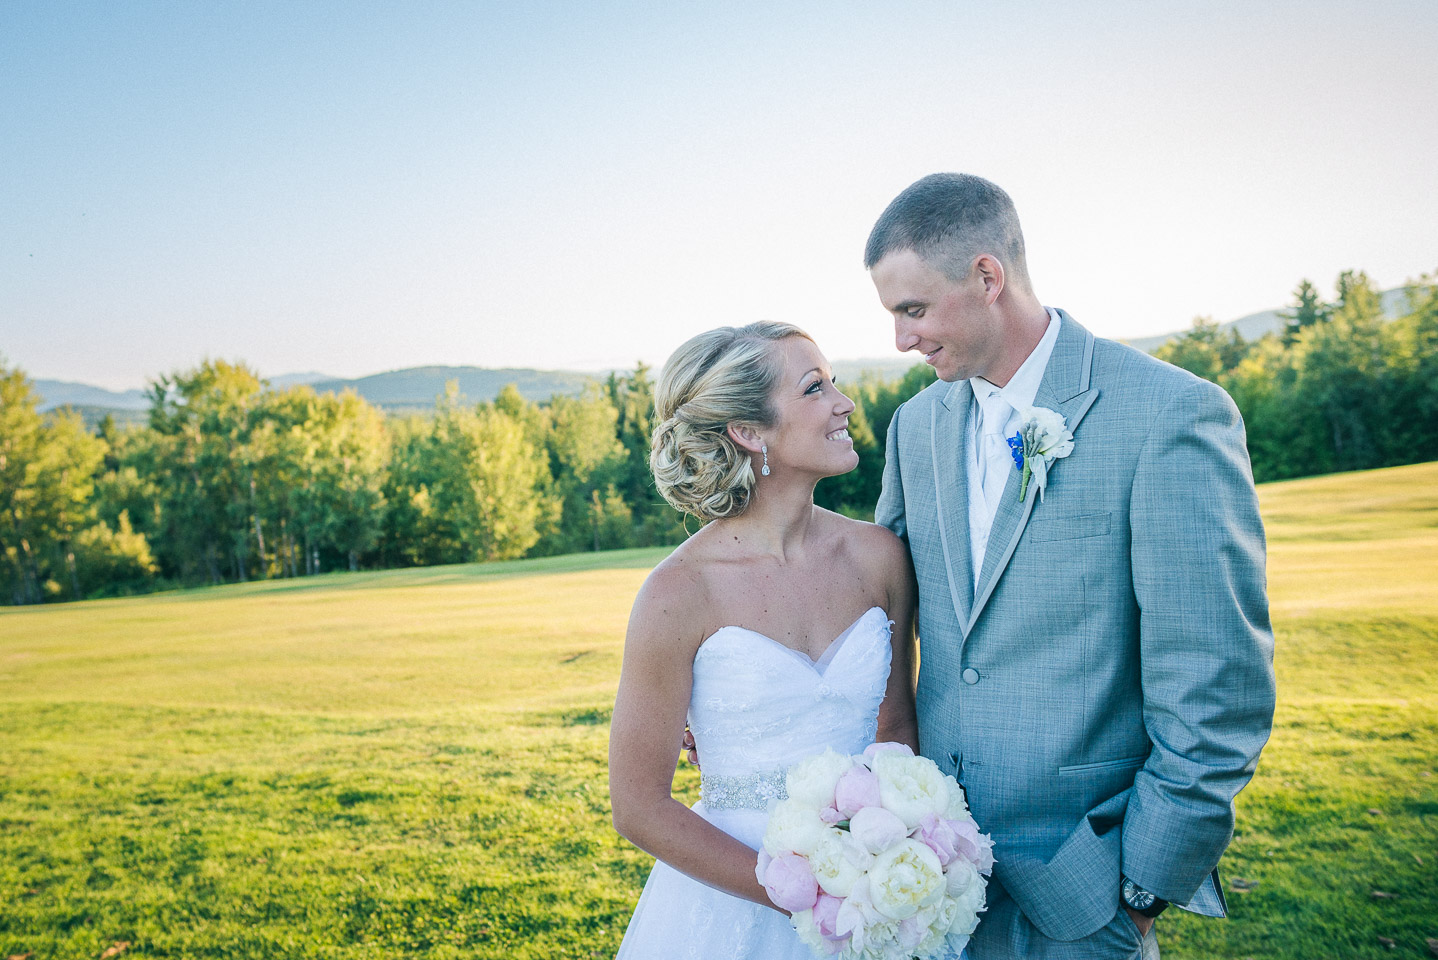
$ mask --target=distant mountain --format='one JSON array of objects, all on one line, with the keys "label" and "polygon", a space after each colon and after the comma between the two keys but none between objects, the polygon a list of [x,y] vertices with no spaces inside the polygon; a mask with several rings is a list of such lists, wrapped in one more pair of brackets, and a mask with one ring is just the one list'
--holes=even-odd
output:
[{"label": "distant mountain", "polygon": [[97,431],[104,420],[109,417],[117,427],[141,426],[149,422],[149,409],[122,409],[99,406],[79,405],[64,408],[79,414],[87,429]]},{"label": "distant mountain", "polygon": [[[1270,332],[1281,332],[1287,322],[1279,314],[1292,309],[1287,307],[1251,314],[1219,325],[1219,330],[1225,333],[1235,328],[1245,340],[1257,339]],[[1382,291],[1381,298],[1382,308],[1387,319],[1394,319],[1407,313],[1406,286]],[[1166,334],[1148,337],[1125,339],[1122,342],[1149,354],[1169,341],[1184,335],[1188,330],[1181,330]]]},{"label": "distant mountain", "polygon": [[923,364],[923,357],[916,353],[906,353],[884,358],[869,358],[832,361],[833,373],[841,388],[858,380],[867,374],[886,380],[898,380],[912,367]]},{"label": "distant mountain", "polygon": [[103,408],[109,410],[147,410],[150,405],[148,395],[142,390],[113,391],[77,382],[38,379],[33,381],[35,393],[42,399],[37,409],[43,412],[62,406]]},{"label": "distant mountain", "polygon": [[296,385],[305,385],[338,379],[329,374],[311,371],[311,372],[282,374],[282,375],[264,378],[272,388],[281,389]]},{"label": "distant mountain", "polygon": [[350,387],[372,405],[388,410],[432,408],[437,397],[443,394],[448,381],[455,380],[461,395],[471,403],[493,400],[504,386],[513,383],[526,399],[533,401],[547,400],[554,395],[578,395],[588,384],[600,381],[600,375],[566,371],[545,371],[526,368],[489,368],[433,366],[403,369],[347,380],[337,379],[314,382],[309,385],[318,392],[339,392]]}]

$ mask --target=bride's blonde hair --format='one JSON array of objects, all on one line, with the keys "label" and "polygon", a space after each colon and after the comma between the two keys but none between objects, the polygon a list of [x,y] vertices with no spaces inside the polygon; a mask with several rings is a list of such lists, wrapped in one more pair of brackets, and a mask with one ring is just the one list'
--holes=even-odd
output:
[{"label": "bride's blonde hair", "polygon": [[704,521],[737,516],[747,507],[756,481],[750,453],[737,446],[726,432],[730,422],[764,426],[774,423],[770,398],[781,370],[773,344],[793,336],[813,340],[802,329],[787,323],[764,321],[740,327],[721,327],[699,335],[682,344],[666,362],[655,389],[655,427],[652,438],[650,464],[658,492],[673,506]]}]

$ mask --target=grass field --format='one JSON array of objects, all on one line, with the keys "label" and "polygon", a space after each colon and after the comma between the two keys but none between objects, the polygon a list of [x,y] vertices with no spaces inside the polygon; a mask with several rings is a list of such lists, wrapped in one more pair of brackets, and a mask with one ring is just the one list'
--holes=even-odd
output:
[{"label": "grass field", "polygon": [[[219,958],[610,958],[650,863],[609,829],[605,771],[607,725],[629,600],[662,551],[629,551],[537,561],[342,575],[32,609],[0,609],[0,957],[88,958],[124,943],[123,957]],[[1260,491],[1267,520],[1280,701],[1274,735],[1253,785],[1240,797],[1238,833],[1224,863],[1232,919],[1221,923],[1167,913],[1159,924],[1165,957],[1426,957],[1438,924],[1438,463],[1268,485]],[[692,796],[697,778],[685,768],[679,782]]]}]

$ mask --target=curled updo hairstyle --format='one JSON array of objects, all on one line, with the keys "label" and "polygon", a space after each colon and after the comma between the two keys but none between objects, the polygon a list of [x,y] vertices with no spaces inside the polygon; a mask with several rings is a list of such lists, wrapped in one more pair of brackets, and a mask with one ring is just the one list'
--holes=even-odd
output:
[{"label": "curled updo hairstyle", "polygon": [[721,327],[699,335],[682,344],[666,362],[655,389],[655,427],[652,438],[650,464],[657,489],[671,505],[704,521],[737,516],[748,506],[756,480],[750,454],[735,444],[726,431],[731,422],[766,426],[774,423],[770,398],[781,371],[774,347],[777,342],[795,336],[813,339],[792,324],[764,321],[740,327]]}]

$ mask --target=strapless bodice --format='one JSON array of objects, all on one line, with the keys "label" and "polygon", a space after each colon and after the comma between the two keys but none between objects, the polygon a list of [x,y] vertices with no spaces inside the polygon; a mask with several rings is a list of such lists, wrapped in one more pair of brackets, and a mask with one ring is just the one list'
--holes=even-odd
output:
[{"label": "strapless bodice", "polygon": [[875,739],[879,706],[884,694],[890,667],[890,622],[881,606],[868,609],[833,641],[819,661],[754,631],[740,626],[724,626],[705,639],[694,657],[692,692],[687,716],[697,746],[705,780],[748,778],[780,772],[800,760],[831,747],[841,754],[858,754]]},{"label": "strapless bodice", "polygon": [[[763,796],[783,787],[783,772],[798,761],[830,747],[843,754],[858,754],[875,739],[878,712],[890,671],[890,623],[882,607],[871,607],[835,639],[818,662],[751,629],[726,625],[702,642],[692,664],[693,685],[688,714],[702,763],[703,798],[693,809],[703,818],[755,850],[759,848],[768,816]],[[813,960],[809,948],[797,937],[783,914],[701,884],[660,861],[648,881],[619,951],[618,960]],[[717,782],[722,786],[714,802],[710,788]]]}]

